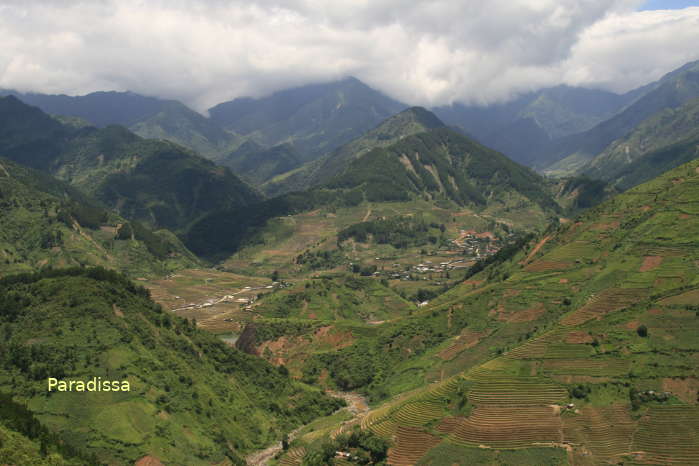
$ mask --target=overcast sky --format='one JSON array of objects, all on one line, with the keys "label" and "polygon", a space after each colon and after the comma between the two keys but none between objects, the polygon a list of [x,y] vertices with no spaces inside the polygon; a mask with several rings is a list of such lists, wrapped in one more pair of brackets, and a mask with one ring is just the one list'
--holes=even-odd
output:
[{"label": "overcast sky", "polygon": [[280,89],[352,75],[395,98],[415,105],[435,105],[453,102],[486,103],[506,99],[518,93],[563,83],[623,92],[656,79],[688,61],[699,59],[699,5],[699,1],[645,0],[465,0],[97,0],[1,0],[0,5],[0,88],[51,93],[83,94],[98,90],[129,90],[148,95],[179,99],[199,110],[238,96],[261,96]]}]

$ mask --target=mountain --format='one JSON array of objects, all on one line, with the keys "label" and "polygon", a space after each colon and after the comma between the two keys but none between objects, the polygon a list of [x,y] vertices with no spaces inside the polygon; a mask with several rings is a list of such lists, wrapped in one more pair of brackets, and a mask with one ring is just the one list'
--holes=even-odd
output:
[{"label": "mountain", "polygon": [[554,144],[549,152],[549,167],[544,171],[552,174],[571,173],[581,168],[585,163],[604,150],[609,145],[616,140],[626,136],[645,120],[666,109],[676,109],[689,102],[699,97],[699,61],[689,63],[678,69],[666,75],[658,81],[647,86],[643,90],[644,94],[621,112],[609,119],[584,132],[561,139]]},{"label": "mountain", "polygon": [[292,143],[304,161],[312,160],[363,134],[390,116],[404,109],[405,105],[395,101],[370,88],[355,78],[348,78],[340,81],[323,84],[316,84],[280,91],[263,98],[239,98],[232,101],[219,104],[209,109],[211,120],[227,130],[246,137],[268,148],[283,143]]},{"label": "mountain", "polygon": [[[332,170],[337,174],[306,191],[285,194],[248,208],[212,213],[193,224],[188,233],[186,244],[196,253],[221,259],[237,250],[243,242],[255,236],[258,229],[270,219],[315,209],[321,206],[333,206],[337,208],[356,207],[363,203],[411,202],[419,199],[439,208],[465,207],[499,217],[516,217],[531,228],[540,221],[560,210],[549,191],[544,179],[532,171],[454,131],[438,125],[436,117],[428,117],[428,112],[420,110],[404,114],[406,121],[414,121],[409,116],[421,115],[436,128],[405,137],[385,147],[376,147],[355,157],[352,151],[341,151],[337,154],[343,163]],[[356,147],[360,147],[369,139],[358,141]]]},{"label": "mountain", "polygon": [[637,97],[636,92],[620,95],[605,91],[565,86],[559,86],[527,93],[505,103],[497,103],[486,106],[467,106],[459,103],[435,108],[431,110],[447,124],[456,126],[482,143],[504,153],[517,162],[530,166],[540,166],[541,152],[554,140],[584,131],[609,118]]},{"label": "mountain", "polygon": [[189,148],[208,158],[215,159],[241,142],[239,138],[232,134],[223,130],[209,119],[194,111],[178,101],[143,96],[132,92],[96,92],[82,96],[50,95],[34,93],[21,93],[6,90],[0,91],[0,95],[13,95],[26,104],[38,107],[44,112],[54,115],[79,118],[101,128],[111,125],[118,125],[127,127],[142,137],[168,140]]},{"label": "mountain", "polygon": [[167,228],[177,232],[182,231],[192,222],[207,212],[251,203],[259,200],[259,195],[224,167],[220,167],[188,150],[171,142],[143,139],[120,126],[111,126],[100,129],[92,127],[78,128],[64,126],[35,107],[30,107],[11,96],[0,99],[0,154],[19,163],[48,172],[80,189],[114,209],[126,218],[138,220],[156,228]]},{"label": "mountain", "polygon": [[350,161],[346,167],[322,186],[327,189],[357,190],[369,201],[382,201],[405,200],[415,196],[425,196],[433,200],[444,199],[463,205],[486,206],[492,203],[502,203],[507,196],[513,195],[546,209],[555,209],[555,204],[542,186],[542,179],[532,171],[510,160],[505,156],[474,141],[450,129],[437,127],[433,129],[404,138],[385,148],[378,147]]},{"label": "mountain", "polygon": [[[29,410],[25,417],[35,417],[65,444],[97,456],[102,464],[132,464],[137,460],[175,464],[245,464],[242,455],[278,440],[295,427],[323,414],[330,414],[342,403],[292,380],[284,372],[259,359],[235,350],[207,332],[198,330],[192,322],[172,315],[150,300],[148,290],[135,285],[119,274],[99,268],[85,269],[74,268],[6,277],[0,280],[0,322],[5,336],[0,343],[0,391],[12,394],[15,403],[26,404]],[[99,391],[80,391],[79,380],[86,384],[93,379],[116,382],[121,390]],[[72,390],[61,391],[58,381],[74,381]],[[46,391],[51,378],[57,379],[54,389]]]},{"label": "mountain", "polygon": [[680,107],[665,109],[640,123],[634,130],[624,137],[615,141],[578,171],[588,176],[608,181],[623,190],[653,178],[664,172],[698,157],[697,147],[699,146],[699,99],[695,99]]},{"label": "mountain", "polygon": [[[391,442],[388,464],[694,464],[699,462],[699,443],[686,441],[699,435],[697,399],[699,391],[698,341],[699,249],[699,158],[620,194],[568,221],[555,224],[534,239],[521,241],[472,267],[466,279],[409,316],[346,335],[343,348],[306,357],[300,370],[306,381],[363,392],[378,404],[361,418],[361,427]],[[317,430],[299,435],[289,449],[299,456],[320,454]],[[319,422],[328,443],[346,430],[338,423]],[[262,346],[285,340],[278,333]],[[310,332],[296,338],[314,338]]]},{"label": "mountain", "polygon": [[263,147],[253,141],[249,140],[240,145],[237,149],[225,155],[217,162],[221,165],[228,167],[235,173],[248,181],[255,186],[259,186],[278,175],[294,170],[302,164],[301,157],[292,144],[284,143],[268,148]]},{"label": "mountain", "polygon": [[329,154],[318,159],[307,163],[302,167],[272,179],[261,187],[267,195],[273,196],[293,191],[299,191],[312,186],[319,186],[341,172],[353,159],[360,157],[373,148],[390,146],[405,137],[432,129],[445,126],[435,115],[420,107],[412,107],[392,116],[361,136],[339,147]]},{"label": "mountain", "polygon": [[47,266],[58,267],[81,265],[98,265],[117,269],[134,276],[166,273],[174,269],[197,266],[199,262],[180,242],[174,235],[166,231],[153,232],[137,222],[129,222],[91,200],[69,185],[44,174],[0,158],[0,223],[4,226],[0,231],[0,270],[2,274],[31,271]]},{"label": "mountain", "polygon": [[189,148],[209,159],[216,160],[232,148],[240,144],[240,138],[224,130],[207,118],[196,112],[177,101],[165,101],[157,113],[141,119],[137,122],[129,125],[129,129],[143,138],[154,138],[168,140]]}]

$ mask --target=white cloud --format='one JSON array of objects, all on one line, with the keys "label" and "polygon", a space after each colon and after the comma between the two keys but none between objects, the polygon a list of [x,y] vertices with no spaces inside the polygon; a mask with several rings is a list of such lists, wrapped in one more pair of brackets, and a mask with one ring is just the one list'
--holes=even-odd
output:
[{"label": "white cloud", "polygon": [[117,89],[182,100],[200,110],[237,96],[266,94],[278,89],[353,75],[394,97],[412,104],[440,104],[454,101],[485,102],[505,99],[518,92],[563,83],[621,90],[643,84],[692,59],[699,58],[699,51],[690,44],[699,43],[699,8],[671,11],[634,12],[640,0],[410,0],[277,0],[227,1],[164,0],[32,1],[5,0],[0,8],[0,87],[56,93],[81,94],[97,90]]}]

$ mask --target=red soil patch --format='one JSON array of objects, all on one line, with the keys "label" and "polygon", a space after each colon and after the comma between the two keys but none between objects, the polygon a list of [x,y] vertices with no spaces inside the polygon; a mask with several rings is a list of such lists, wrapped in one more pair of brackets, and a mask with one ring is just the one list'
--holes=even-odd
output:
[{"label": "red soil patch", "polygon": [[567,334],[565,338],[565,343],[580,344],[584,344],[591,343],[594,341],[593,337],[586,332],[582,331],[574,331]]},{"label": "red soil patch", "polygon": [[641,211],[646,212],[650,210],[651,210],[652,207],[648,205],[645,205],[641,207]]},{"label": "red soil patch", "polygon": [[660,309],[652,309],[648,311],[649,314],[654,315],[662,315],[663,313],[664,312]]},{"label": "red soil patch", "polygon": [[573,264],[567,262],[545,261],[539,260],[528,265],[524,270],[528,272],[544,272],[551,271],[566,270],[570,268]]},{"label": "red soil patch", "polygon": [[639,272],[644,272],[652,270],[656,268],[661,264],[663,260],[663,256],[645,256],[642,264],[640,268],[639,267]]},{"label": "red soil patch", "polygon": [[134,466],[164,466],[162,462],[157,458],[153,456],[149,455],[147,455],[138,460],[134,463]]},{"label": "red soil patch", "polygon": [[513,289],[506,289],[503,295],[505,297],[513,297],[518,296],[521,292],[521,290]]},{"label": "red soil patch", "polygon": [[551,235],[545,237],[537,243],[533,249],[529,254],[525,260],[520,263],[524,264],[528,264],[532,259],[537,252],[551,239]]},{"label": "red soil patch", "polygon": [[691,218],[692,217],[688,214],[686,214],[682,213],[684,214],[679,214],[679,219],[681,219],[683,220]]},{"label": "red soil patch", "polygon": [[671,392],[683,401],[689,404],[697,404],[697,394],[699,387],[699,380],[695,378],[687,378],[683,379],[679,378],[664,378],[662,381],[662,390]]},{"label": "red soil patch", "polygon": [[608,223],[601,223],[593,224],[590,229],[594,231],[606,231],[618,228],[620,226],[620,222],[616,221]]},{"label": "red soil patch", "polygon": [[495,308],[490,310],[488,314],[490,317],[497,316],[498,320],[503,320],[499,317],[505,312],[505,308],[503,304],[502,304]]},{"label": "red soil patch", "polygon": [[565,284],[569,283],[569,280],[566,278],[562,278],[558,281],[560,282],[558,283]]},{"label": "red soil patch", "polygon": [[627,323],[625,326],[626,329],[633,330],[637,329],[641,324],[639,321],[635,320]]}]

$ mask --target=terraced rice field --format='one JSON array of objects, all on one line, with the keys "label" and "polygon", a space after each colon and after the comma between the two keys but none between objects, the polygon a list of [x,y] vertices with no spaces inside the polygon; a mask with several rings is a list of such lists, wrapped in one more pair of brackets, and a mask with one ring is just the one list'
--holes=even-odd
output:
[{"label": "terraced rice field", "polygon": [[652,407],[641,420],[633,442],[633,450],[643,452],[643,461],[652,464],[664,464],[699,465],[699,408],[683,406]]},{"label": "terraced rice field", "polygon": [[302,447],[300,448],[296,448],[289,450],[279,462],[279,466],[297,466],[301,465],[303,458],[306,453],[306,449]]},{"label": "terraced rice field", "polygon": [[507,353],[506,353],[505,357],[511,359],[539,359],[543,358],[547,351],[550,344],[556,342],[560,342],[565,336],[568,330],[558,329],[542,335],[521,345]]},{"label": "terraced rice field", "polygon": [[590,298],[586,304],[580,308],[564,317],[560,323],[567,326],[572,326],[579,325],[592,319],[600,318],[611,312],[625,308],[632,304],[641,300],[647,295],[648,290],[644,288],[609,288]]},{"label": "terraced rice field", "polygon": [[545,405],[562,403],[568,396],[567,390],[561,386],[542,378],[532,377],[494,377],[490,379],[484,378],[476,383],[468,393],[469,401],[477,405],[489,404],[504,405]]},{"label": "terraced rice field", "polygon": [[397,430],[394,446],[388,450],[388,464],[398,466],[410,466],[415,464],[425,453],[438,444],[442,439],[413,427],[401,427]]},{"label": "terraced rice field", "polygon": [[579,414],[571,414],[563,417],[563,432],[564,440],[575,447],[584,447],[593,457],[596,462],[612,462],[620,456],[630,452],[633,433],[636,428],[636,422],[632,419],[627,406],[612,406],[601,408],[589,406],[582,409]]},{"label": "terraced rice field", "polygon": [[555,342],[548,344],[542,358],[545,359],[566,359],[583,358],[591,356],[594,352],[593,348],[587,345],[573,344]]},{"label": "terraced rice field", "polygon": [[449,442],[466,446],[484,446],[507,449],[529,447],[537,443],[562,443],[562,426],[561,419],[555,408],[547,406],[523,406],[515,408],[508,406],[478,406],[468,418],[463,418],[453,429],[447,438]]},{"label": "terraced rice field", "polygon": [[417,401],[405,404],[392,413],[392,418],[402,426],[421,426],[432,420],[439,418],[443,415],[443,405],[439,403],[427,401]]},{"label": "terraced rice field", "polygon": [[561,375],[579,375],[603,377],[608,376],[617,376],[627,374],[631,365],[630,360],[618,359],[609,359],[590,358],[586,359],[569,359],[547,360],[543,362],[543,369],[545,373]]},{"label": "terraced rice field", "polygon": [[538,260],[526,266],[524,269],[527,272],[541,272],[558,271],[567,270],[572,267],[573,263],[571,262],[556,261],[546,260]]}]

